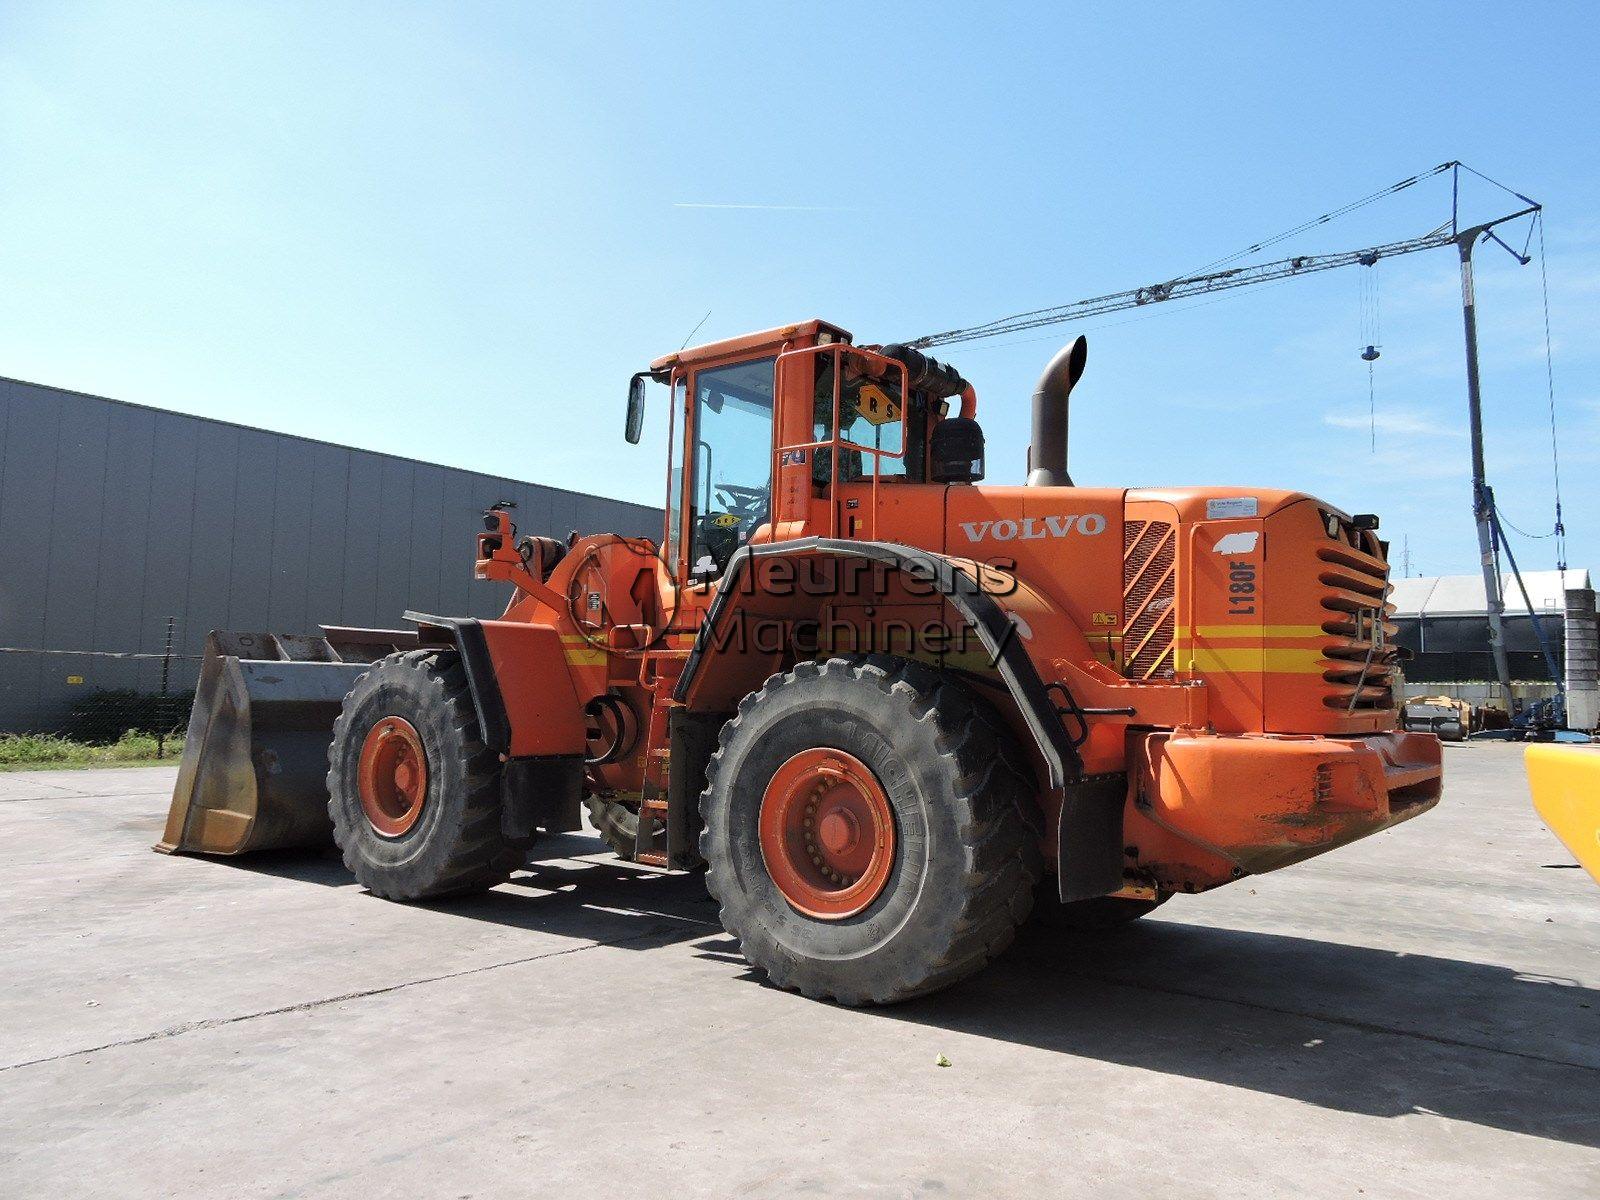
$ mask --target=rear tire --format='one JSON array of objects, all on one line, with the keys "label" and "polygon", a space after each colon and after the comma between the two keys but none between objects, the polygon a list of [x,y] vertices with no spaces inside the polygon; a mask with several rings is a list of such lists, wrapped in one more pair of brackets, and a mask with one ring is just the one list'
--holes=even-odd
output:
[{"label": "rear tire", "polygon": [[[329,812],[345,864],[367,890],[388,899],[406,901],[486,889],[505,881],[524,861],[533,836],[508,837],[501,830],[500,763],[483,743],[464,672],[454,652],[415,650],[385,657],[359,678],[345,699],[329,751]],[[419,810],[405,821],[379,822],[404,831],[394,836],[380,832],[363,801],[361,774],[363,750],[385,718],[399,718],[419,740],[425,761],[425,785]]]},{"label": "rear tire", "polygon": [[[802,663],[743,699],[708,766],[700,849],[724,927],[739,941],[744,956],[780,987],[850,1005],[894,1003],[932,992],[975,973],[1007,946],[1028,912],[1040,867],[1038,847],[1023,818],[1032,790],[1015,769],[1009,735],[960,687],[926,666],[883,656]],[[866,789],[886,803],[892,823],[892,860],[875,896],[857,911],[844,904],[832,917],[808,915],[787,898],[767,864],[761,817],[770,792],[820,748],[837,751],[872,774]],[[794,865],[776,874],[793,878]]]},{"label": "rear tire", "polygon": [[636,840],[639,816],[637,811],[618,801],[587,795],[584,801],[591,823],[613,852],[625,861],[634,861],[636,852]]}]

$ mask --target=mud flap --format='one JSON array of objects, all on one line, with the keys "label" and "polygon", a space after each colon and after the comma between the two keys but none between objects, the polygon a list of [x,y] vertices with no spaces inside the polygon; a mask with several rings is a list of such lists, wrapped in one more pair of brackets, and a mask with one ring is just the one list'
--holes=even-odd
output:
[{"label": "mud flap", "polygon": [[699,805],[701,795],[707,786],[706,767],[716,749],[719,732],[728,714],[702,714],[675,707],[669,714],[671,774],[669,778],[667,832],[669,862],[674,868],[693,869],[703,864],[697,852],[702,825]]},{"label": "mud flap", "polygon": [[1058,827],[1058,877],[1059,897],[1065,903],[1109,895],[1123,888],[1123,816],[1129,777],[1124,773],[1085,775],[1066,786]]},{"label": "mud flap", "polygon": [[585,765],[581,756],[508,759],[502,770],[502,834],[514,838],[526,837],[541,829],[547,832],[577,832],[582,830],[581,805]]}]

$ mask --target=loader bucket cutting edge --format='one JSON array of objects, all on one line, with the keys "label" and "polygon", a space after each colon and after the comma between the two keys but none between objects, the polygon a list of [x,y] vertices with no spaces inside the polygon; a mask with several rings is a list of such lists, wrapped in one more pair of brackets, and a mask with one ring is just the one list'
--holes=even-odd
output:
[{"label": "loader bucket cutting edge", "polygon": [[154,848],[159,852],[234,855],[275,848],[331,845],[326,779],[328,749],[344,697],[375,659],[418,644],[413,631],[329,629],[325,638],[216,632],[209,634],[164,834]]}]

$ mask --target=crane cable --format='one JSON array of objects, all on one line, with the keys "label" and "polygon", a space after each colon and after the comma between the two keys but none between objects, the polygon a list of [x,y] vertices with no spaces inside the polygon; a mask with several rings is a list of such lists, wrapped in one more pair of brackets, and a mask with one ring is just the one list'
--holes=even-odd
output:
[{"label": "crane cable", "polygon": [[1452,160],[1388,186],[1283,232],[1206,264],[1187,274],[1202,274],[1276,244],[1406,189],[1422,181],[1464,164]]},{"label": "crane cable", "polygon": [[1544,326],[1548,406],[1550,430],[1555,512],[1552,533],[1556,540],[1557,565],[1563,591],[1565,591],[1565,571],[1567,567],[1566,534],[1563,519],[1556,408],[1553,378],[1553,354],[1550,326],[1547,271],[1546,263],[1543,214],[1542,208],[1536,215],[1538,226],[1539,254]]},{"label": "crane cable", "polygon": [[[1539,206],[1530,225],[1527,238],[1520,258],[1525,262],[1537,229],[1546,363],[1548,417],[1550,432],[1554,502],[1554,519],[1552,531],[1542,534],[1530,534],[1514,525],[1497,511],[1495,515],[1500,522],[1530,540],[1555,539],[1556,563],[1562,588],[1565,592],[1565,573],[1568,563],[1561,488],[1557,416],[1553,377],[1553,353],[1550,320],[1543,206]],[[1464,163],[1458,161],[1449,165],[1464,170],[1520,200],[1532,204],[1529,198]],[[1456,220],[1453,210],[1452,223]]]},{"label": "crane cable", "polygon": [[1360,325],[1361,357],[1367,365],[1369,390],[1369,453],[1376,455],[1375,364],[1380,355],[1381,345],[1381,302],[1378,271],[1379,258],[1374,256],[1369,260],[1363,259],[1361,263],[1367,271],[1359,275],[1360,301]]},{"label": "crane cable", "polygon": [[[1557,412],[1553,378],[1553,351],[1550,325],[1547,271],[1544,242],[1543,211],[1536,214],[1544,329],[1547,391],[1547,403],[1554,499],[1554,518],[1552,530],[1542,533],[1531,533],[1517,526],[1496,509],[1496,516],[1500,523],[1528,540],[1555,539],[1556,565],[1562,588],[1565,592],[1565,572],[1568,565],[1561,485]],[[1531,246],[1534,230],[1530,228],[1529,239]]]}]

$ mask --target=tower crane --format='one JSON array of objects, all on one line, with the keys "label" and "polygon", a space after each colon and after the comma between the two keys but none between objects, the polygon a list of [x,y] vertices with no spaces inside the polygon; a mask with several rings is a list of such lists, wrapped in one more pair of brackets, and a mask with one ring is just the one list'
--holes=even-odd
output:
[{"label": "tower crane", "polygon": [[[1452,177],[1452,219],[1425,234],[1405,240],[1338,252],[1296,255],[1268,262],[1211,270],[1068,303],[1009,315],[982,324],[925,335],[906,343],[918,349],[969,342],[1047,326],[1060,325],[1151,305],[1284,280],[1348,266],[1373,266],[1381,260],[1452,246],[1458,250],[1461,276],[1472,471],[1473,511],[1487,600],[1490,645],[1503,704],[1509,716],[1514,711],[1509,665],[1504,640],[1504,598],[1496,551],[1506,544],[1485,467],[1472,252],[1478,244],[1494,240],[1524,266],[1532,260],[1526,245],[1520,253],[1495,231],[1524,217],[1538,218],[1542,205],[1497,183],[1525,206],[1482,223],[1462,227],[1458,220],[1460,171],[1488,178],[1453,159],[1217,261],[1212,267],[1241,258],[1427,179],[1449,172]],[[1530,609],[1538,641],[1559,691],[1562,681],[1538,617]],[[1556,535],[1564,534],[1557,495]],[[1513,573],[1520,577],[1512,557]]]}]

